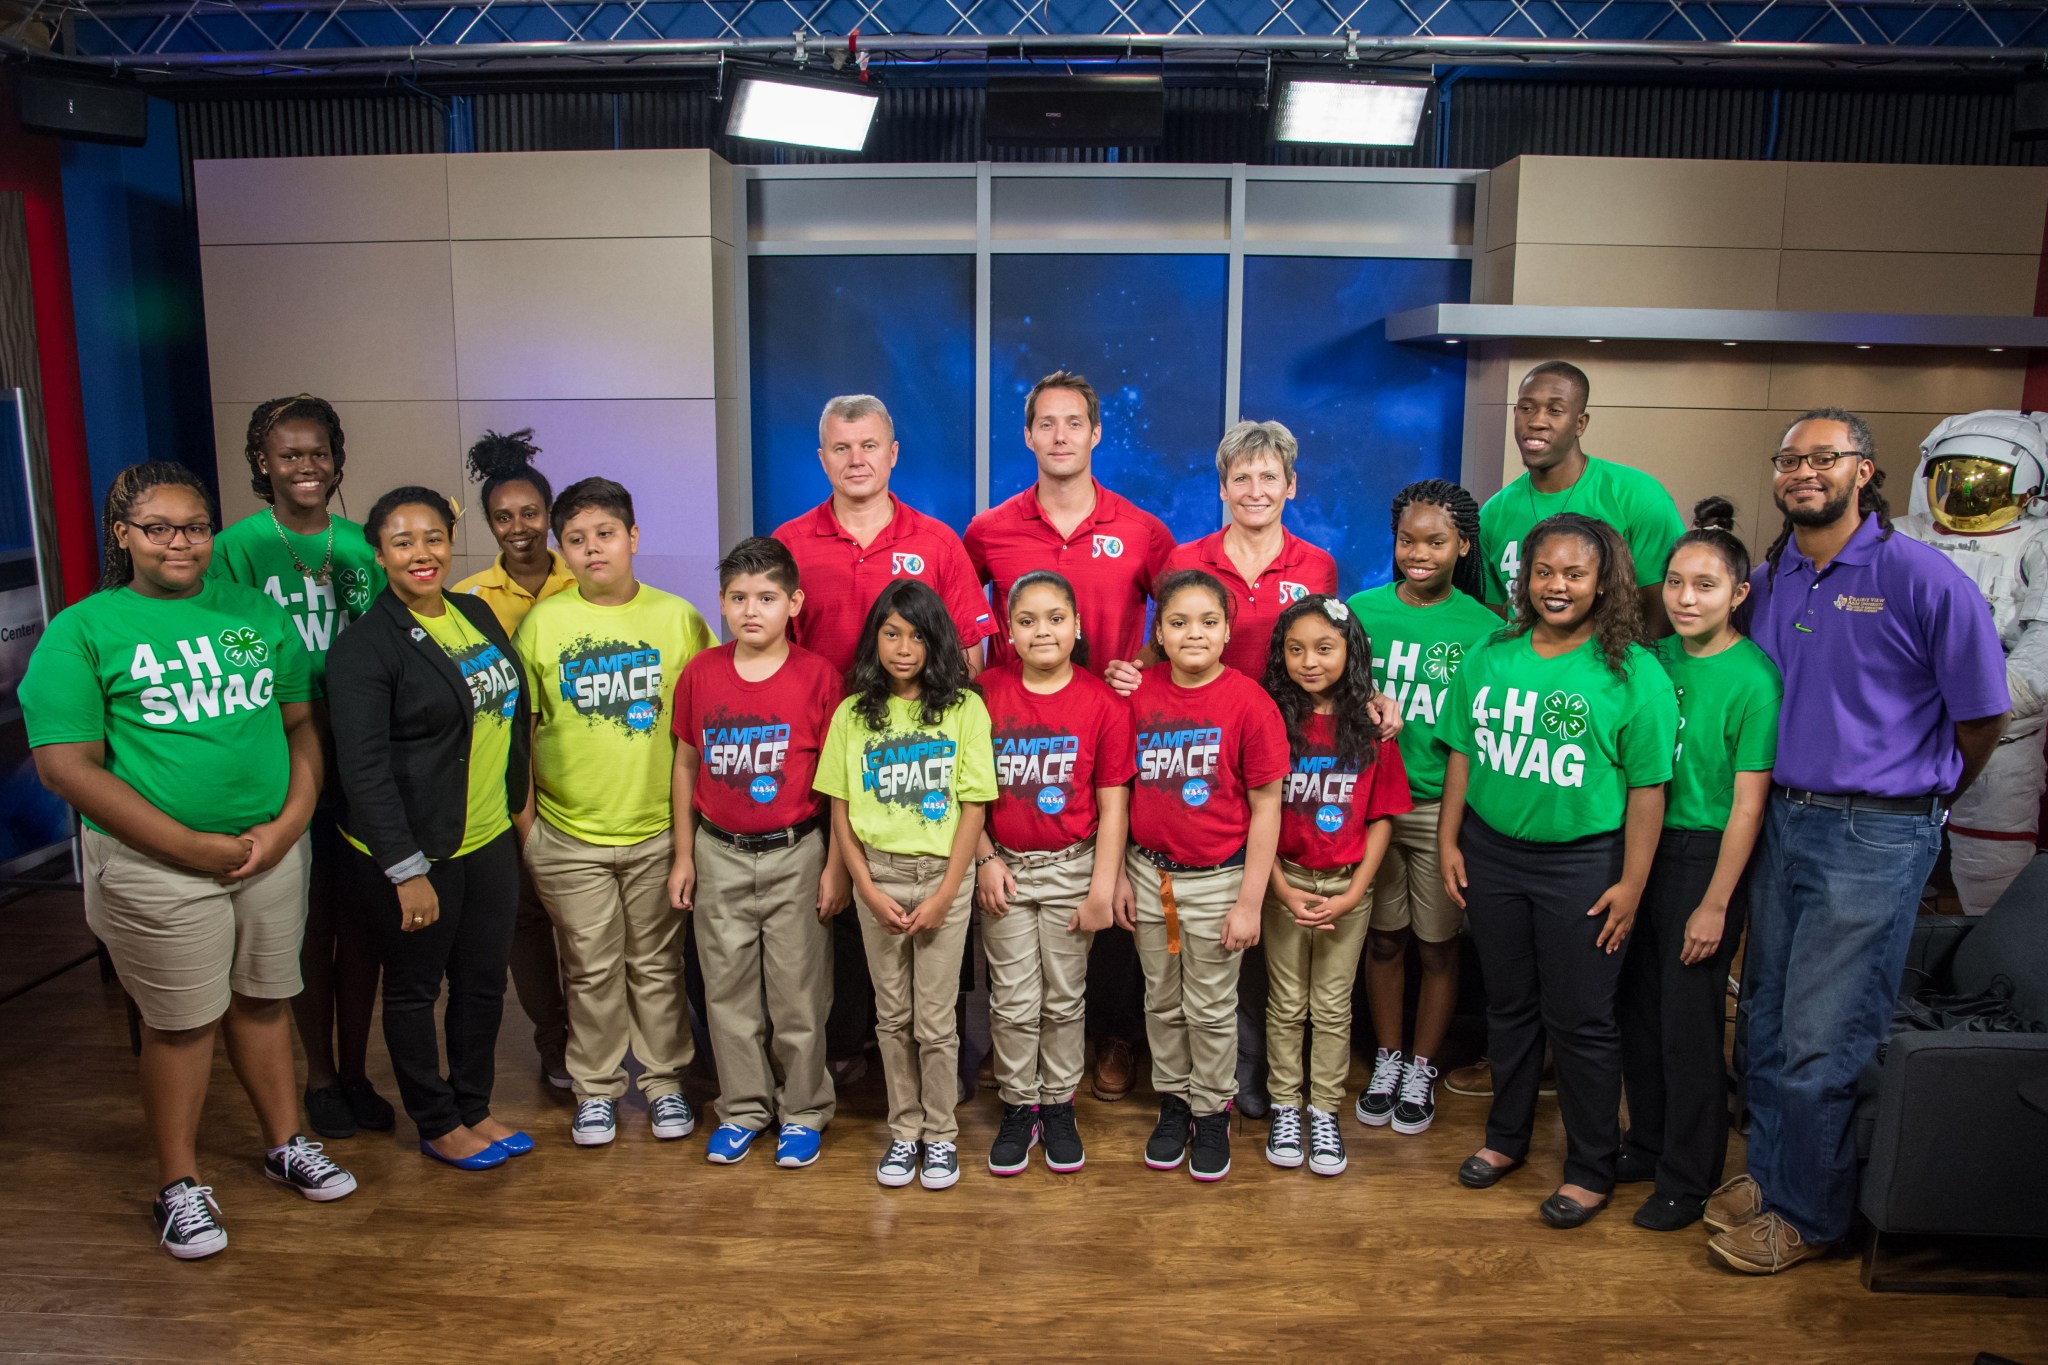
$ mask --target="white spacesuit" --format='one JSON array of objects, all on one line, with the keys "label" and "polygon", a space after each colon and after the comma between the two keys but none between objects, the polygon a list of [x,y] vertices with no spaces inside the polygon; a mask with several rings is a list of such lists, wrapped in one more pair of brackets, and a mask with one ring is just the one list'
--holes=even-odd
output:
[{"label": "white spacesuit", "polygon": [[2005,649],[2013,719],[1981,775],[1955,805],[1948,824],[1953,878],[1966,914],[1984,914],[2034,855],[2037,823],[2048,761],[2044,761],[2044,704],[2048,704],[2048,526],[2048,414],[1986,411],[1945,419],[1926,437],[1913,485],[1910,514],[1896,523],[1898,529],[1942,551],[1978,585],[1990,606]]}]

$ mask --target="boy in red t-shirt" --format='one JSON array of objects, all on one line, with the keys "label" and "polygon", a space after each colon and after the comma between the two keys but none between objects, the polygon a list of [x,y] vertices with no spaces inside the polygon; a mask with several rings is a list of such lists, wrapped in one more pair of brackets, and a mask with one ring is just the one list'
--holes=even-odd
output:
[{"label": "boy in red t-shirt", "polygon": [[825,1058],[825,1020],[831,1003],[831,919],[850,903],[850,885],[813,783],[819,752],[843,689],[841,675],[821,657],[789,642],[788,625],[804,605],[796,562],[786,547],[770,537],[742,540],[719,564],[721,610],[732,641],[694,656],[678,680],[673,708],[677,747],[672,796],[677,834],[669,892],[678,908],[698,908],[697,945],[704,982],[706,1017],[721,1085],[717,1105],[720,1122],[706,1146],[709,1161],[727,1165],[741,1160],[760,1133],[779,1118],[776,1164],[795,1168],[815,1162],[836,1101]]}]

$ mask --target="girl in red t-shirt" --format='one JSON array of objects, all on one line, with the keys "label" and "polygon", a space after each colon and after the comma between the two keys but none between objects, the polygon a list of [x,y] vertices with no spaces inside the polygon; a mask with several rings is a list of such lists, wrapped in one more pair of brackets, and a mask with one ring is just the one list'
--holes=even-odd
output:
[{"label": "girl in red t-shirt", "polygon": [[1291,766],[1283,791],[1279,844],[1264,903],[1263,946],[1269,985],[1266,1019],[1270,1112],[1266,1157],[1274,1165],[1293,1168],[1303,1164],[1303,1026],[1311,1018],[1315,1033],[1308,1080],[1308,1165],[1319,1175],[1339,1175],[1349,1164],[1337,1120],[1350,1063],[1351,993],[1371,914],[1362,906],[1391,840],[1391,817],[1413,809],[1397,741],[1378,739],[1365,707],[1373,695],[1370,644],[1352,611],[1337,597],[1307,596],[1284,609],[1277,622],[1263,679],[1286,723]]},{"label": "girl in red t-shirt", "polygon": [[1029,1147],[1042,1138],[1049,1170],[1077,1171],[1085,1160],[1071,1102],[1083,1068],[1085,974],[1094,932],[1109,927],[1126,838],[1134,741],[1129,706],[1086,668],[1075,594],[1067,579],[1048,570],[1020,576],[1009,591],[1006,613],[1014,662],[979,677],[991,720],[998,789],[977,856],[977,899],[988,966],[995,1073],[1005,1112],[988,1160],[992,1173],[1009,1176],[1027,1169]]},{"label": "girl in red t-shirt", "polygon": [[1138,748],[1125,887],[1119,889],[1119,921],[1133,926],[1146,979],[1145,1009],[1155,1088],[1162,1097],[1159,1121],[1144,1156],[1153,1169],[1173,1169],[1188,1155],[1190,1173],[1200,1181],[1220,1180],[1229,1170],[1229,1109],[1236,1090],[1236,1008],[1241,952],[1259,941],[1262,903],[1279,832],[1281,783],[1288,770],[1286,735],[1279,711],[1260,684],[1221,663],[1221,649],[1228,636],[1230,598],[1221,584],[1204,571],[1170,573],[1158,586],[1153,638],[1166,662],[1147,669],[1131,700]]}]

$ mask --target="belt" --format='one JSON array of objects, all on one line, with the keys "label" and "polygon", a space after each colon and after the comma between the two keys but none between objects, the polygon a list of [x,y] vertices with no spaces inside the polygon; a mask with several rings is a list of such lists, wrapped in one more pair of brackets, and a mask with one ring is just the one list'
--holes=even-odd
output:
[{"label": "belt", "polygon": [[992,840],[992,845],[1012,872],[1053,865],[1068,861],[1093,848],[1096,837],[1092,835],[1057,850],[1041,851],[1019,851],[1011,850]]},{"label": "belt", "polygon": [[1775,789],[1781,797],[1792,803],[1836,810],[1929,816],[1938,819],[1945,813],[1947,796],[1938,795],[1898,798],[1853,794],[1828,794],[1780,786]]},{"label": "belt", "polygon": [[1180,924],[1172,876],[1176,872],[1188,873],[1209,872],[1245,865],[1245,850],[1241,848],[1223,862],[1208,866],[1182,864],[1154,850],[1132,842],[1129,847],[1136,854],[1152,864],[1159,871],[1161,907],[1167,933],[1167,950],[1170,955],[1178,955],[1181,950]]},{"label": "belt", "polygon": [[821,813],[792,826],[765,834],[742,834],[728,831],[699,816],[697,827],[719,841],[741,852],[757,853],[795,846],[824,826],[825,818]]}]

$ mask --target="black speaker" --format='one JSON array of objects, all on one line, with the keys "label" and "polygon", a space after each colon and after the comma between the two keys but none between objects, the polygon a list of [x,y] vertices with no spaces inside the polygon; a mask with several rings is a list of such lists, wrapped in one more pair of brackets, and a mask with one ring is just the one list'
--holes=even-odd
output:
[{"label": "black speaker", "polygon": [[20,123],[27,130],[84,140],[134,146],[146,144],[148,128],[147,96],[135,86],[57,77],[25,70],[16,79]]},{"label": "black speaker", "polygon": [[2014,88],[2013,123],[2013,139],[2017,141],[2035,141],[2048,139],[2048,80],[2035,80],[2020,81]]},{"label": "black speaker", "polygon": [[983,135],[990,144],[1028,146],[1129,146],[1156,145],[1163,141],[1165,120],[1163,82],[1157,77],[1123,76],[991,80],[987,88]]}]

